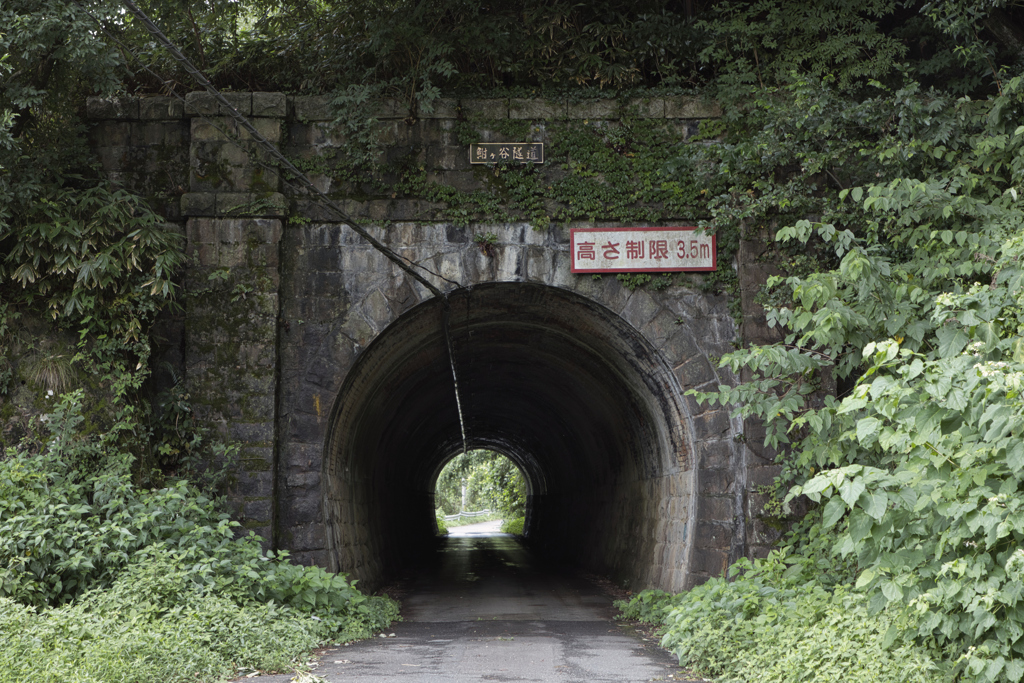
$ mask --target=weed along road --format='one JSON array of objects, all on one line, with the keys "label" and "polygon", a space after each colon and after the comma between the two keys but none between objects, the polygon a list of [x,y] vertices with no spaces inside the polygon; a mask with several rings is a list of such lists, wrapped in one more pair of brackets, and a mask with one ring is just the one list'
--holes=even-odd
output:
[{"label": "weed along road", "polygon": [[[385,636],[326,650],[311,673],[331,683],[352,681],[380,683],[385,681],[463,683],[482,681],[511,681],[611,683],[689,680],[670,654],[658,647],[656,640],[645,640],[632,629],[613,620],[612,598],[595,584],[572,574],[542,567],[514,536],[495,534],[487,535],[466,527],[452,530],[460,535],[445,538],[431,565],[422,568],[407,582],[402,600],[404,621],[395,623]],[[285,683],[294,675],[275,675],[256,678],[262,682]]]}]

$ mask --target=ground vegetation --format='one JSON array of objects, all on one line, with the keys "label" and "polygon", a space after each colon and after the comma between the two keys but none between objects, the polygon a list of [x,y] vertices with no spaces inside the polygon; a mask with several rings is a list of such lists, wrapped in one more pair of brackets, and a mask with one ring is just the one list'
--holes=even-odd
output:
[{"label": "ground vegetation", "polygon": [[[376,159],[371,104],[377,97],[396,97],[414,120],[447,95],[615,97],[689,92],[716,99],[725,114],[686,140],[660,141],[649,154],[612,127],[564,133],[589,137],[590,162],[571,165],[559,195],[581,202],[578,215],[626,220],[653,216],[639,197],[674,196],[725,244],[762,239],[777,273],[760,295],[778,344],[740,348],[720,361],[750,381],[696,397],[762,420],[782,466],[773,513],[793,527],[772,557],[730,568],[730,577],[677,596],[640,595],[627,609],[663,624],[666,645],[697,670],[732,680],[754,669],[764,680],[915,680],[1018,681],[1024,678],[1024,517],[1021,510],[1024,349],[1024,213],[1024,6],[1017,0],[860,0],[656,1],[632,4],[468,0],[341,2],[151,0],[140,4],[221,88],[331,94],[354,150],[351,173]],[[185,421],[162,426],[146,388],[151,323],[173,299],[181,246],[146,203],[101,179],[87,151],[81,105],[85,95],[193,89],[180,69],[116,3],[105,0],[7,0],[0,16],[0,394],[25,382],[39,393],[37,412],[3,459],[5,566],[0,618],[5,637],[0,661],[35,667],[21,678],[70,680],[69,667],[82,671],[81,680],[116,680],[117,674],[91,669],[116,647],[139,648],[166,641],[171,605],[188,605],[180,623],[244,623],[254,614],[267,644],[286,630],[294,637],[246,660],[229,635],[215,630],[184,662],[207,662],[180,676],[215,678],[232,666],[278,666],[321,637],[370,628],[389,614],[387,603],[364,602],[343,580],[260,554],[254,540],[238,540],[201,491],[181,481],[188,454],[204,459],[217,447]],[[488,200],[428,182],[410,167],[396,191],[428,193],[463,219],[513,198],[540,230],[544,194],[528,171],[509,171]],[[24,336],[27,319],[45,318],[74,345],[56,351]],[[637,194],[597,194],[581,178],[600,179],[623,168]],[[148,625],[137,642],[90,637],[132,620]],[[868,652],[879,665],[876,679],[841,653]],[[189,534],[203,540],[184,551],[174,545]],[[325,584],[351,599],[331,604]],[[35,348],[31,372],[17,360]],[[152,511],[163,504],[176,512],[164,520]],[[175,680],[157,666],[151,679]],[[59,397],[78,384],[90,391]]]},{"label": "ground vegetation", "polygon": [[[366,597],[345,576],[291,563],[284,553],[265,553],[261,539],[243,534],[218,503],[216,465],[230,458],[233,447],[208,437],[195,421],[181,386],[155,387],[151,380],[154,323],[172,312],[180,293],[175,278],[186,257],[177,230],[153,211],[148,202],[103,179],[87,147],[82,108],[86,95],[122,92],[130,75],[123,56],[78,4],[58,1],[14,2],[0,4],[0,372],[0,415],[3,421],[0,462],[0,681],[213,681],[262,670],[288,671],[303,668],[313,647],[326,641],[365,638],[397,618],[397,604],[385,597]],[[115,3],[90,3],[90,10],[115,22],[120,13]]]}]

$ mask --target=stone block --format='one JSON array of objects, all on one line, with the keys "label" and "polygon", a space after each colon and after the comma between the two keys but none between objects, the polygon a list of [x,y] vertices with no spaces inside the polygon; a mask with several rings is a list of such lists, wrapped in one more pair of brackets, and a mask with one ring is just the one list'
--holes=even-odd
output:
[{"label": "stone block", "polygon": [[641,328],[641,332],[648,341],[660,348],[672,337],[677,334],[679,326],[676,321],[678,316],[666,309],[661,309],[656,315]]},{"label": "stone block", "polygon": [[272,520],[273,512],[273,498],[262,498],[257,500],[245,501],[243,507],[242,514],[245,520],[253,520],[268,523]]},{"label": "stone block", "polygon": [[260,462],[260,468],[253,467],[249,470],[244,453],[240,459],[240,467],[234,468],[234,483],[231,488],[232,493],[247,498],[264,498],[273,496],[273,488],[274,474],[269,466],[264,467],[262,458],[253,459]]},{"label": "stone block", "polygon": [[444,226],[445,230],[445,240],[450,243],[462,245],[467,243],[471,240],[471,236],[467,227],[463,226],[458,226],[451,224],[447,224]]},{"label": "stone block", "polygon": [[[331,567],[332,555],[327,550],[321,549],[311,551],[297,551],[292,553],[290,558],[294,563],[306,566],[310,566]],[[360,584],[360,588],[365,588],[367,584],[364,582]]]},{"label": "stone block", "polygon": [[718,440],[714,441],[702,441],[697,443],[697,450],[700,469],[704,470],[715,469],[719,469],[723,470],[728,469],[731,465],[733,454],[733,449],[730,440]]},{"label": "stone block", "polygon": [[192,144],[200,142],[225,142],[231,140],[230,136],[235,134],[235,123],[229,119],[217,117],[211,119],[203,117],[196,117],[191,120],[191,127],[190,131]]},{"label": "stone block", "polygon": [[236,215],[253,216],[285,216],[288,212],[288,202],[284,195],[278,192],[266,193],[222,192],[216,194],[215,215],[226,216]]},{"label": "stone block", "polygon": [[716,521],[699,521],[696,526],[695,535],[696,545],[698,549],[718,549],[724,551],[730,549],[733,533],[731,519],[728,523],[724,523]]},{"label": "stone block", "polygon": [[700,471],[698,475],[699,479],[698,488],[701,495],[724,495],[730,492],[733,482],[733,473],[729,470],[707,470],[705,471]]},{"label": "stone block", "polygon": [[294,96],[289,98],[289,116],[301,122],[328,121],[333,121],[336,117],[332,111],[327,97],[319,96]]},{"label": "stone block", "polygon": [[440,170],[453,171],[469,171],[474,167],[470,164],[468,148],[460,145],[438,145],[429,148],[427,156],[432,168]]},{"label": "stone block", "polygon": [[284,92],[252,92],[251,114],[255,117],[265,117],[284,118],[287,114],[287,98]]},{"label": "stone block", "polygon": [[[186,95],[185,116],[200,116],[223,115],[229,114],[229,110],[218,102],[213,95],[204,91],[191,92]],[[221,94],[230,106],[244,116],[250,116],[252,112],[252,92],[222,92]]]},{"label": "stone block", "polygon": [[249,443],[272,442],[274,438],[274,427],[272,422],[266,422],[248,423],[236,422],[230,424],[228,430],[228,434],[232,439]]},{"label": "stone block", "polygon": [[611,99],[601,99],[578,103],[569,102],[567,110],[567,118],[571,120],[583,120],[620,119],[620,107],[618,101]]},{"label": "stone block", "polygon": [[749,466],[747,476],[747,484],[749,489],[753,490],[757,487],[770,486],[774,485],[775,479],[781,472],[781,466],[777,465],[766,465],[764,466]]},{"label": "stone block", "polygon": [[142,97],[139,101],[139,118],[143,120],[165,120],[180,119],[184,117],[184,102],[176,97],[156,96],[151,97]]},{"label": "stone block", "polygon": [[109,120],[102,120],[93,126],[89,134],[91,146],[98,149],[125,147],[132,146],[132,123]]},{"label": "stone block", "polygon": [[[205,243],[189,243],[187,250],[189,257],[195,259],[202,266],[220,266],[220,257],[218,245]],[[204,285],[198,284],[194,289],[201,289]]]},{"label": "stone block", "polygon": [[286,500],[288,504],[282,504],[279,509],[279,523],[282,528],[294,527],[321,521],[322,517],[319,491],[309,491],[301,489],[290,489],[281,493],[282,503]]},{"label": "stone block", "polygon": [[325,547],[325,534],[323,524],[318,522],[307,524],[290,526],[282,528],[282,535],[286,541],[285,546],[294,553],[291,558],[298,561],[308,557],[311,564],[319,555],[314,553],[307,555],[307,551],[319,551]]},{"label": "stone block", "polygon": [[310,471],[290,474],[285,477],[285,485],[290,488],[297,489],[315,489],[319,487],[321,478],[319,471]]},{"label": "stone block", "polygon": [[408,105],[403,101],[393,98],[385,98],[372,103],[371,114],[381,120],[405,119],[411,116]]},{"label": "stone block", "polygon": [[695,439],[712,439],[730,436],[732,432],[732,426],[728,409],[719,409],[715,410],[710,410],[700,415],[693,418],[695,434],[694,435]]},{"label": "stone block", "polygon": [[703,574],[710,576],[723,576],[728,566],[728,553],[723,551],[711,549],[694,550],[690,571],[694,573]]},{"label": "stone block", "polygon": [[651,119],[660,119],[665,117],[666,107],[664,98],[633,98],[628,105],[628,112],[633,113],[640,118]]},{"label": "stone block", "polygon": [[674,371],[683,389],[695,388],[709,382],[715,381],[717,377],[708,360],[701,355],[696,355],[695,357],[679,366]]},{"label": "stone block", "polygon": [[[253,127],[261,135],[267,140],[272,143],[279,143],[281,139],[282,124],[280,119],[272,118],[254,118],[249,120]],[[246,129],[239,129],[239,139],[247,141],[252,139],[252,135]]]},{"label": "stone block", "polygon": [[674,331],[668,335],[659,347],[671,367],[676,367],[702,357],[702,353],[693,339],[690,329],[691,325],[690,321],[684,321],[676,325],[676,321],[680,320],[679,316],[673,316]]},{"label": "stone block", "polygon": [[639,288],[634,290],[620,314],[623,318],[636,328],[641,329],[656,316],[659,310],[659,306],[647,291]]},{"label": "stone block", "polygon": [[[427,175],[427,182],[431,184],[437,184],[453,188],[460,191],[469,193],[485,189],[485,183],[471,170],[464,170],[462,171],[449,171],[429,172]],[[394,220],[402,220],[401,217],[395,216]]]},{"label": "stone block", "polygon": [[283,228],[282,221],[274,219],[251,219],[244,222],[243,227],[245,240],[253,239],[265,244],[277,244],[281,240]]},{"label": "stone block", "polygon": [[540,247],[530,247],[527,249],[526,264],[526,279],[530,281],[546,283],[550,281],[555,267],[555,255]]},{"label": "stone block", "polygon": [[216,215],[216,194],[211,192],[190,192],[182,195],[180,200],[181,214],[186,217],[201,216],[211,216]]},{"label": "stone block", "polygon": [[458,117],[458,102],[453,99],[440,98],[432,103],[432,111],[426,112],[421,110],[417,113],[420,119],[454,119]]},{"label": "stone block", "polygon": [[283,444],[281,450],[281,461],[288,472],[307,472],[319,469],[322,450],[320,443],[306,443],[289,441]]},{"label": "stone block", "polygon": [[507,99],[464,99],[460,101],[460,107],[464,116],[468,118],[472,117],[488,119],[507,119],[509,112],[509,104]]},{"label": "stone block", "polygon": [[672,118],[701,119],[706,118],[717,118],[722,116],[722,111],[717,103],[702,98],[678,96],[665,98],[665,118]]},{"label": "stone block", "polygon": [[317,443],[322,438],[325,430],[327,421],[323,416],[307,413],[292,412],[286,419],[286,424],[283,436],[293,442]]},{"label": "stone block", "polygon": [[[131,124],[131,136],[132,144],[136,146],[158,146],[183,153],[187,150],[189,142],[186,128],[177,122],[157,122],[147,121]],[[161,165],[167,165],[162,155],[155,160]]]},{"label": "stone block", "polygon": [[239,219],[224,219],[210,222],[211,227],[206,229],[207,233],[211,232],[214,240],[224,243],[237,244],[242,242],[243,228],[243,221]]},{"label": "stone block", "polygon": [[567,115],[567,103],[563,100],[547,100],[528,98],[511,98],[509,102],[509,118],[514,119],[539,120],[564,120]]},{"label": "stone block", "polygon": [[132,147],[103,147],[96,150],[103,171],[119,171],[127,167],[134,151]]},{"label": "stone block", "polygon": [[700,500],[698,516],[703,520],[713,520],[730,523],[735,519],[734,502],[733,497],[705,497]]},{"label": "stone block", "polygon": [[134,97],[114,97],[110,98],[88,97],[86,103],[86,117],[90,119],[102,119],[133,120],[139,118],[139,99]]}]

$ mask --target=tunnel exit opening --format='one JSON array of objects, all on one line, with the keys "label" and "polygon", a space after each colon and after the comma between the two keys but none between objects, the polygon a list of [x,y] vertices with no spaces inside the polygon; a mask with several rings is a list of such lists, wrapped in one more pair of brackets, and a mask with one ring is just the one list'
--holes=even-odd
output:
[{"label": "tunnel exit opening", "polygon": [[[524,530],[538,553],[611,575],[635,585],[675,586],[685,584],[691,545],[695,479],[687,415],[676,376],[652,344],[614,312],[584,297],[554,287],[519,283],[493,283],[450,293],[449,334],[457,373],[468,449],[494,451],[507,456],[522,472],[528,487]],[[434,548],[435,484],[444,464],[464,449],[443,325],[443,303],[433,298],[412,309],[392,323],[363,352],[347,376],[333,408],[324,461],[323,496],[331,569],[349,572],[369,588],[416,563]]]},{"label": "tunnel exit opening", "polygon": [[446,528],[460,526],[478,521],[499,520],[512,533],[524,534],[528,512],[530,484],[523,472],[513,460],[498,452],[484,449],[457,454],[445,463],[437,474],[433,485],[435,518]]}]

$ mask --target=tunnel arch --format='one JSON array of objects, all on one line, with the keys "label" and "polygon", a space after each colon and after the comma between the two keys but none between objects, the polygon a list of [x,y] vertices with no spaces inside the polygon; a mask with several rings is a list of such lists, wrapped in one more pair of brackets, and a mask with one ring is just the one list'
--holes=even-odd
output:
[{"label": "tunnel arch", "polygon": [[[697,470],[692,464],[692,425],[678,380],[658,350],[620,316],[586,297],[555,287],[524,283],[488,283],[450,293],[449,329],[469,447],[496,450],[520,466],[530,483],[528,531],[533,545],[540,551],[640,585],[685,585],[691,551]],[[432,544],[433,482],[442,465],[463,448],[443,324],[444,303],[432,298],[403,313],[369,344],[346,376],[332,410],[323,460],[323,506],[330,568],[351,573],[368,586],[416,561]]]}]

